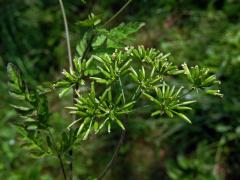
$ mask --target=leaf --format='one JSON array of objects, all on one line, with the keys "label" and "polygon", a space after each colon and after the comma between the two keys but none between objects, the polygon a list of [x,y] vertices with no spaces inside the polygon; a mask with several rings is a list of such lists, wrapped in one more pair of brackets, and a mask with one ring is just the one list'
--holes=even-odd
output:
[{"label": "leaf", "polygon": [[115,104],[117,105],[121,104],[120,103],[123,99],[123,94],[121,93],[117,98]]},{"label": "leaf", "polygon": [[143,95],[149,99],[149,100],[154,102],[155,103],[159,105],[161,105],[161,103],[156,99],[150,95],[146,93],[143,93]]},{"label": "leaf", "polygon": [[124,130],[125,130],[125,128],[121,121],[119,119],[115,118],[116,123]]},{"label": "leaf", "polygon": [[90,122],[90,124],[83,138],[83,140],[86,140],[91,130],[93,121],[92,119]]},{"label": "leaf", "polygon": [[75,81],[75,76],[73,74],[68,72],[64,69],[62,73],[68,81],[73,82]]},{"label": "leaf", "polygon": [[17,88],[21,89],[23,84],[22,83],[22,82],[19,70],[17,68],[14,64],[10,63],[8,63],[7,68],[7,70],[10,82],[11,82],[17,86],[15,87],[19,87]]},{"label": "leaf", "polygon": [[111,74],[110,73],[106,71],[102,68],[99,66],[97,66],[97,67],[102,74],[107,78],[111,78]]},{"label": "leaf", "polygon": [[13,105],[11,104],[10,106],[17,110],[22,111],[28,111],[33,109],[28,107],[22,106]]},{"label": "leaf", "polygon": [[191,120],[186,116],[184,114],[176,112],[177,111],[171,111],[182,119],[191,124],[192,124]]},{"label": "leaf", "polygon": [[133,102],[130,102],[124,105],[123,108],[124,109],[126,109],[134,105],[136,101],[131,101]]},{"label": "leaf", "polygon": [[20,126],[15,126],[15,128],[20,135],[24,137],[27,137],[28,132],[25,130],[26,129]]},{"label": "leaf", "polygon": [[52,142],[49,136],[46,136],[46,140],[47,144],[50,149],[54,150],[54,147]]},{"label": "leaf", "polygon": [[62,98],[70,89],[71,91],[72,86],[66,88],[62,88],[64,89],[60,91],[62,92],[59,93],[59,97]]},{"label": "leaf", "polygon": [[171,111],[167,110],[165,110],[165,112],[171,119],[173,117],[173,113]]},{"label": "leaf", "polygon": [[67,128],[69,131],[71,127],[75,124],[81,120],[82,119],[80,119],[73,121],[70,125],[69,124]]},{"label": "leaf", "polygon": [[94,98],[96,97],[95,85],[94,81],[91,82],[90,95],[93,99]]},{"label": "leaf", "polygon": [[106,80],[102,78],[94,77],[90,77],[90,79],[92,79],[99,83],[106,84],[110,83]]},{"label": "leaf", "polygon": [[112,94],[111,87],[110,87],[107,94],[108,96],[108,102],[110,102],[111,104],[112,100]]},{"label": "leaf", "polygon": [[141,28],[145,25],[144,23],[132,22],[126,24],[122,23],[118,26],[110,30],[107,37],[108,37],[107,43],[107,47],[110,48],[120,48],[124,46],[128,43],[130,39],[130,35],[134,34],[135,33]]},{"label": "leaf", "polygon": [[34,110],[35,109],[23,106],[13,105],[11,104],[10,106],[14,108],[16,112],[17,112],[23,116],[25,116],[32,113]]},{"label": "leaf", "polygon": [[80,41],[76,48],[76,50],[79,56],[82,57],[85,50],[87,46],[87,38],[88,34],[86,32],[83,36],[82,40]]},{"label": "leaf", "polygon": [[80,126],[77,132],[77,136],[81,133],[84,127],[90,120],[89,118],[85,118],[85,119],[81,125]]},{"label": "leaf", "polygon": [[111,124],[112,123],[108,122],[108,133],[111,133]]},{"label": "leaf", "polygon": [[37,125],[29,125],[28,127],[27,125],[27,130],[36,130],[38,128]]},{"label": "leaf", "polygon": [[82,70],[82,65],[81,58],[76,58],[76,56],[73,60],[74,64],[75,67],[77,72],[80,74]]},{"label": "leaf", "polygon": [[69,81],[61,80],[57,82],[53,85],[54,88],[58,88],[69,87],[71,84]]},{"label": "leaf", "polygon": [[154,112],[150,115],[152,116],[156,116],[162,113],[162,111],[158,110]]},{"label": "leaf", "polygon": [[196,102],[196,100],[191,100],[193,101],[187,101],[177,104],[179,106],[191,104]]},{"label": "leaf", "polygon": [[193,79],[190,71],[186,63],[182,64],[182,67],[184,71],[184,74],[187,75],[188,79],[192,82],[193,82]]},{"label": "leaf", "polygon": [[79,21],[75,24],[82,26],[83,27],[93,27],[97,25],[101,22],[101,19],[96,16],[92,13],[87,17],[89,18],[81,21]]},{"label": "leaf", "polygon": [[38,115],[44,116],[48,116],[48,105],[47,101],[46,96],[42,95],[40,96],[39,96],[38,100],[37,109]]},{"label": "leaf", "polygon": [[25,95],[23,94],[19,94],[9,91],[10,96],[11,96],[16,99],[23,100],[25,100]]},{"label": "leaf", "polygon": [[220,90],[207,90],[206,93],[210,95],[213,95],[223,97],[223,94],[220,93]]},{"label": "leaf", "polygon": [[177,106],[176,109],[179,110],[192,110],[192,108],[185,106]]},{"label": "leaf", "polygon": [[109,118],[108,116],[100,126],[98,130],[99,132],[101,130],[109,119]]},{"label": "leaf", "polygon": [[103,101],[107,95],[109,90],[110,90],[110,87],[106,89],[103,93],[100,98],[101,101]]},{"label": "leaf", "polygon": [[105,35],[102,34],[98,36],[97,37],[92,44],[92,47],[95,49],[98,47],[103,45],[107,38]]},{"label": "leaf", "polygon": [[145,69],[143,65],[142,68],[141,73],[142,79],[145,79],[146,74],[145,73]]},{"label": "leaf", "polygon": [[96,121],[94,122],[94,126],[95,134],[97,132],[99,127],[99,123]]}]

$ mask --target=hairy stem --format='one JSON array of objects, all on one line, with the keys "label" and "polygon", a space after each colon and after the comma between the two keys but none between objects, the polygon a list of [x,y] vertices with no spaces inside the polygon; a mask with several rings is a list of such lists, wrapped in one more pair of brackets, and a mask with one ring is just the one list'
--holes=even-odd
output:
[{"label": "hairy stem", "polygon": [[112,157],[105,168],[101,174],[97,179],[98,180],[103,180],[107,173],[111,168],[113,164],[113,163],[117,156],[119,152],[121,146],[123,142],[125,135],[125,130],[122,130],[120,137],[116,146],[116,148],[114,152]]},{"label": "hairy stem", "polygon": [[71,51],[70,38],[68,26],[68,22],[66,16],[65,10],[64,7],[62,0],[59,0],[60,5],[63,18],[65,30],[66,39],[67,47],[68,54],[69,66],[70,72],[72,72],[73,68],[72,58]]},{"label": "hairy stem", "polygon": [[67,180],[67,178],[64,166],[62,159],[60,154],[57,155],[59,156],[57,156],[60,164],[61,170],[63,174],[64,178],[64,180]]}]

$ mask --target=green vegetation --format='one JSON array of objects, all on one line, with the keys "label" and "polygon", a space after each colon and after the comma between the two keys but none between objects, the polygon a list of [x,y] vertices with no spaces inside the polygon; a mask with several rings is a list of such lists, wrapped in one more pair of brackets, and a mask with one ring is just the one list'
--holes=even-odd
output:
[{"label": "green vegetation", "polygon": [[69,1],[64,3],[69,26],[71,47],[66,45],[66,41],[61,9],[58,1],[47,1],[35,2],[24,0],[11,2],[3,0],[0,4],[0,10],[5,12],[1,17],[0,76],[3,83],[0,89],[1,94],[0,153],[0,179],[72,179],[119,179],[239,179],[239,120],[239,54],[240,50],[239,17],[240,4],[235,0],[208,1],[154,1],[130,1],[123,6],[124,2],[112,0],[99,2],[91,1]]}]

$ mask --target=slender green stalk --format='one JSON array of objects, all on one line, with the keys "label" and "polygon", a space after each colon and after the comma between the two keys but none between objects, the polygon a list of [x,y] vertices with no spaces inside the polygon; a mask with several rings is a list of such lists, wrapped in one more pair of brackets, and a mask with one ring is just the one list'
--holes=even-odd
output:
[{"label": "slender green stalk", "polygon": [[133,0],[128,0],[121,8],[118,12],[113,15],[109,20],[104,23],[104,26],[106,26],[111,22],[125,9],[132,1]]},{"label": "slender green stalk", "polygon": [[[65,30],[67,45],[68,52],[69,66],[70,71],[71,73],[73,69],[73,65],[71,53],[70,38],[69,33],[67,20],[64,7],[62,0],[59,0],[63,17],[64,22]],[[100,179],[102,179],[110,168],[113,162],[117,155],[121,145],[124,137],[125,131],[122,131],[121,136],[118,143],[115,151],[112,158],[108,164],[100,177]],[[103,26],[106,26],[116,18],[131,2],[133,0],[128,0],[119,11],[106,22]],[[70,158],[69,170],[69,174],[70,180],[74,179],[73,178],[73,173],[72,175],[73,168],[73,164],[72,159],[73,155],[73,151],[71,148],[69,152]],[[86,58],[87,55],[90,48],[91,44],[94,39],[94,35],[93,33],[81,58],[81,60],[85,58]],[[75,90],[79,88],[77,86],[73,88],[73,98],[75,98]],[[76,117],[74,115],[73,117],[73,121],[75,121]],[[62,162],[62,161],[63,160],[59,161]]]},{"label": "slender green stalk", "polygon": [[[105,22],[102,26],[106,26],[111,22],[122,12],[123,12],[123,11],[132,1],[133,0],[128,0],[122,7],[119,11],[118,9],[118,13],[117,11],[109,20]],[[93,34],[92,34],[85,50],[83,53],[82,58],[81,56],[81,60],[82,60],[86,57],[89,50],[91,46],[91,44],[94,39],[95,35]]]},{"label": "slender green stalk", "polygon": [[67,180],[66,172],[64,166],[63,161],[60,154],[58,154],[58,157],[57,155],[60,165],[64,178],[64,180]]},{"label": "slender green stalk", "polygon": [[187,91],[187,92],[180,96],[180,98],[181,98],[192,92],[194,89],[195,88],[191,88],[191,89]]},{"label": "slender green stalk", "polygon": [[[122,130],[120,137],[117,144],[114,152],[112,157],[105,168],[101,174],[97,179],[99,180],[103,180],[103,179],[106,175],[109,170],[110,170],[113,164],[113,163],[117,156],[119,152],[121,146],[123,142],[125,135],[125,130]],[[133,0],[128,0],[117,13],[116,13],[107,21],[102,25],[105,26],[106,26],[111,22],[126,8],[132,1]],[[121,79],[120,78],[119,76],[119,81],[120,85],[124,100],[124,102],[126,101]],[[126,119],[127,121],[127,116]]]},{"label": "slender green stalk", "polygon": [[71,51],[70,38],[68,26],[68,22],[66,16],[65,10],[64,7],[62,0],[59,0],[60,5],[63,18],[65,30],[66,39],[67,47],[68,54],[69,66],[70,72],[72,72],[73,68],[72,58]]},{"label": "slender green stalk", "polygon": [[122,130],[121,135],[118,142],[116,146],[116,148],[114,152],[112,157],[105,168],[101,174],[97,179],[98,180],[103,180],[107,173],[111,168],[113,164],[113,163],[117,156],[119,152],[121,146],[123,142],[125,135],[125,130]]},{"label": "slender green stalk", "polygon": [[51,139],[51,141],[53,144],[54,150],[57,154],[57,158],[58,158],[62,173],[64,177],[64,180],[67,180],[67,177],[63,161],[60,153],[57,152],[57,147],[55,142],[54,137],[52,134],[50,129],[47,129],[48,132]]},{"label": "slender green stalk", "polygon": [[[65,11],[64,6],[62,0],[59,0],[60,5],[63,18],[64,23],[65,31],[67,46],[68,55],[69,65],[69,69],[71,73],[73,70],[73,62],[71,52],[70,38],[68,26],[68,22],[67,20]],[[70,160],[69,167],[69,179],[72,180],[73,178],[73,164],[72,160],[73,158],[73,151],[71,148],[69,151]],[[75,90],[78,87],[73,87],[73,100],[75,96],[74,94]],[[75,120],[75,116],[73,116],[73,121]]]},{"label": "slender green stalk", "polygon": [[90,49],[90,48],[95,36],[93,33],[90,38],[88,43],[87,44],[86,49],[85,49],[81,58],[82,61],[85,57],[86,59],[87,54]]}]

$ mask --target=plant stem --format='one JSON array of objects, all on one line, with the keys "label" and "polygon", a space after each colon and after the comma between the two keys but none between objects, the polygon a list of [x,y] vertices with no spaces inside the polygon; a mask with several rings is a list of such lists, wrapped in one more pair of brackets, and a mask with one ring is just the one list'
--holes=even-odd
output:
[{"label": "plant stem", "polygon": [[[102,25],[103,27],[106,26],[116,18],[126,7],[130,4],[132,0],[128,0],[121,8],[121,9],[117,11],[119,12],[117,12],[107,21]],[[83,51],[83,56],[82,54],[81,60],[82,60],[86,57],[89,50],[91,46],[92,42],[94,39],[95,35],[93,33],[90,37],[90,39],[84,52]]]},{"label": "plant stem", "polygon": [[[98,180],[103,180],[103,179],[106,175],[107,173],[111,168],[113,164],[113,163],[117,156],[119,152],[121,146],[123,142],[125,135],[125,130],[122,130],[121,133],[120,137],[117,144],[114,152],[112,157],[105,168],[101,174],[97,179]],[[122,7],[119,11],[114,14],[110,19],[103,24],[103,26],[106,26],[111,22],[126,8],[132,1],[133,0],[128,0]],[[124,101],[125,101],[125,97],[122,85],[121,79],[119,77],[119,81],[121,89],[122,92],[124,97]],[[127,121],[127,117],[126,115],[126,119]]]},{"label": "plant stem", "polygon": [[187,92],[180,96],[180,98],[181,98],[192,92],[194,89],[195,88],[191,88],[191,89],[187,91]]},{"label": "plant stem", "polygon": [[72,72],[73,68],[72,57],[71,53],[70,38],[68,26],[68,22],[67,20],[65,11],[64,6],[62,0],[59,0],[60,5],[63,18],[65,30],[66,39],[67,47],[68,54],[69,66],[70,72]]},{"label": "plant stem", "polygon": [[105,168],[101,174],[97,179],[98,180],[103,180],[103,179],[106,175],[107,173],[111,168],[113,164],[113,163],[117,156],[119,152],[121,146],[123,142],[123,140],[125,136],[125,130],[122,130],[121,135],[118,142],[116,146],[116,148],[114,152],[112,157]]},{"label": "plant stem", "polygon": [[62,173],[63,173],[64,179],[65,180],[67,180],[66,171],[65,170],[63,161],[61,157],[61,154],[57,152],[57,149],[55,141],[50,129],[47,129],[48,132],[50,137],[53,144],[54,151],[58,153],[56,153],[57,155],[57,157],[59,161]]},{"label": "plant stem", "polygon": [[[63,18],[65,30],[66,40],[67,44],[67,48],[69,64],[69,68],[70,72],[73,72],[73,62],[71,52],[70,38],[68,26],[68,22],[66,16],[66,15],[64,7],[63,2],[62,0],[59,0],[60,5]],[[72,180],[73,178],[73,161],[72,163],[73,155],[73,151],[71,148],[69,151],[70,160],[69,169],[69,179]],[[75,95],[75,93],[74,92],[76,88],[77,87],[73,87],[73,100]],[[75,116],[73,116],[73,121],[75,121]],[[61,159],[62,158],[58,159],[61,160]]]},{"label": "plant stem", "polygon": [[67,180],[67,178],[64,166],[62,159],[60,154],[58,154],[58,156],[56,157],[58,157],[61,168],[64,178],[64,180]]},{"label": "plant stem", "polygon": [[92,42],[93,41],[95,36],[93,35],[95,34],[92,34],[88,43],[87,42],[87,46],[83,53],[82,57],[81,58],[82,61],[85,57],[86,58],[88,52],[91,46]]},{"label": "plant stem", "polygon": [[104,26],[108,25],[108,24],[114,20],[126,7],[132,2],[132,0],[128,0],[121,8],[118,12],[113,15],[109,20],[104,23]]},{"label": "plant stem", "polygon": [[[69,63],[69,67],[71,73],[73,70],[73,65],[71,53],[70,38],[69,33],[67,20],[64,7],[62,0],[59,0],[60,5],[64,22],[67,45],[68,55]],[[116,157],[118,153],[123,140],[125,135],[125,131],[123,130],[115,151],[112,158],[106,167],[102,174],[99,178],[100,180],[104,178],[105,175],[111,167],[113,162]],[[128,0],[126,4],[113,16],[103,25],[105,26],[107,25],[112,21],[129,5],[132,0]],[[69,174],[70,180],[74,179],[73,178],[73,173],[72,175],[73,168],[73,164],[72,160],[73,154],[73,149],[70,149],[69,151],[70,159],[69,170]],[[92,34],[89,41],[87,46],[81,58],[82,61],[85,57],[86,57],[89,50],[92,42],[94,38],[94,34]],[[64,168],[62,161],[61,156],[59,156],[59,160],[63,171],[64,177],[66,180],[66,176]],[[74,90],[78,89],[78,86],[77,86],[73,88],[73,99],[76,97]],[[76,117],[77,116],[73,116],[73,121],[75,121]]]}]

